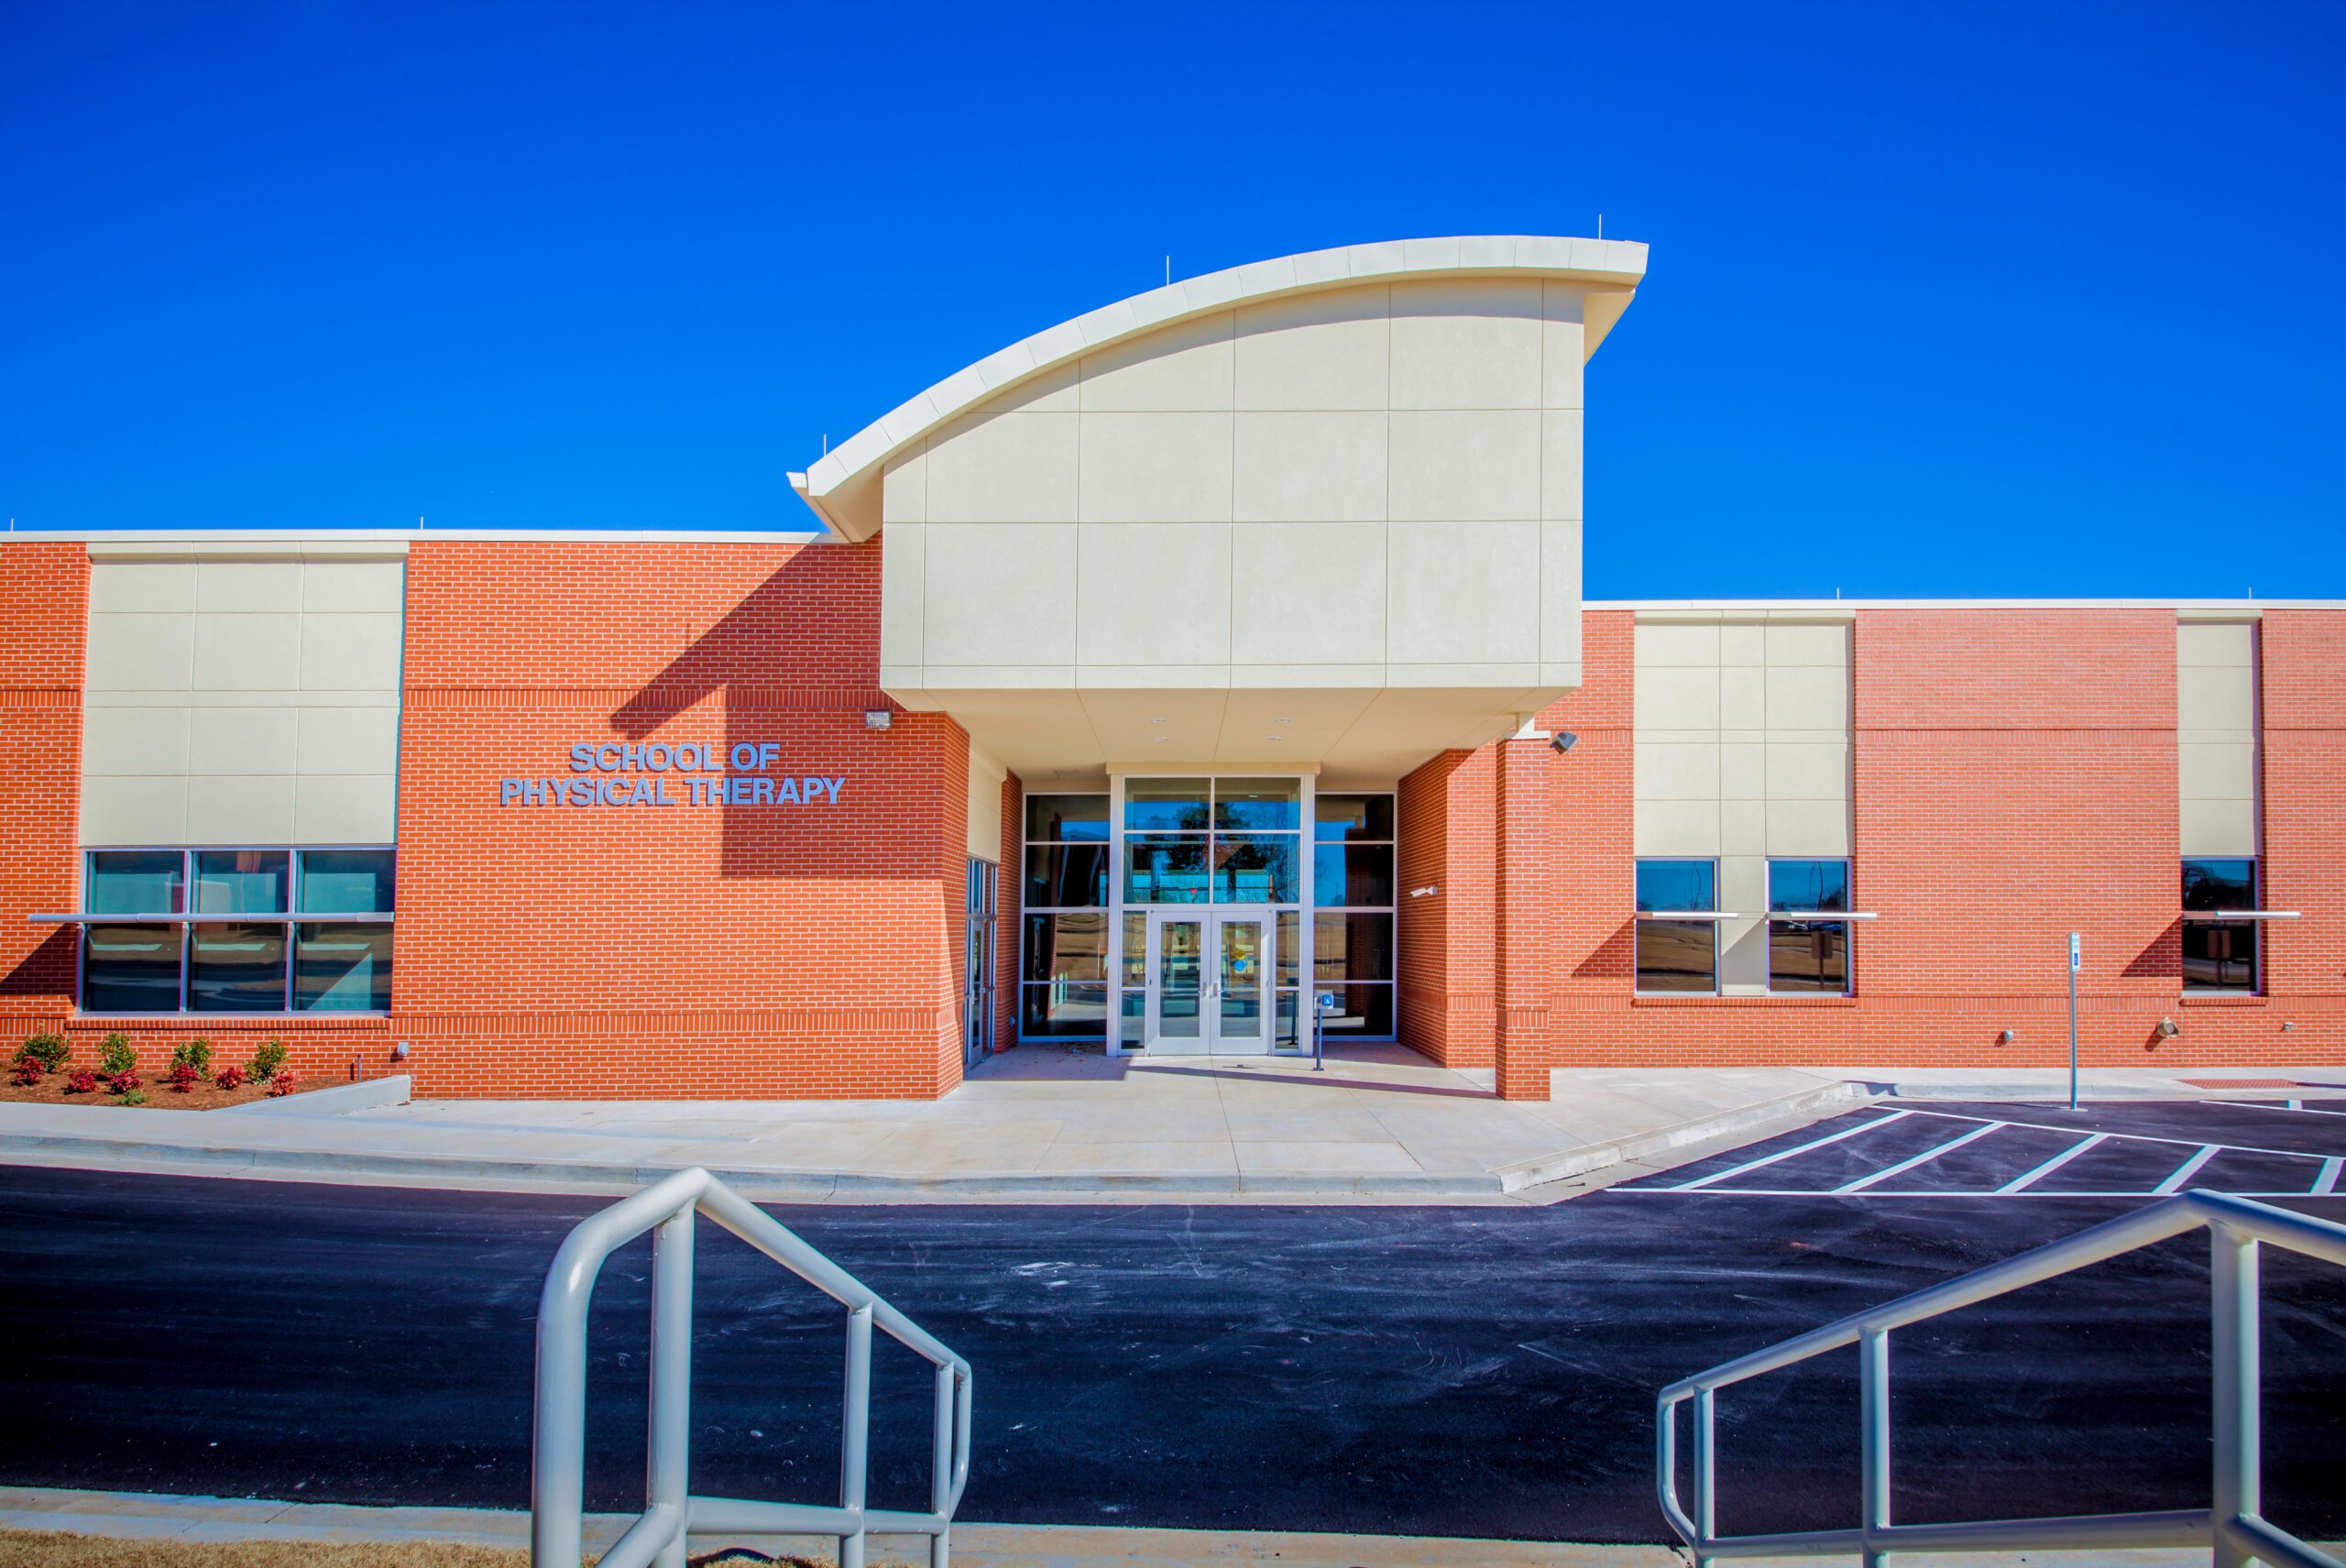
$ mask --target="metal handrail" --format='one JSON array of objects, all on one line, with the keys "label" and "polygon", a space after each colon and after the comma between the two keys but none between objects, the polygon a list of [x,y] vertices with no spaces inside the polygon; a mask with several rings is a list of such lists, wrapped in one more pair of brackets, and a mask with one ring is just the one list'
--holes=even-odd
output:
[{"label": "metal handrail", "polygon": [[[598,1271],[612,1251],[649,1231],[654,1231],[646,1508],[601,1559],[602,1568],[685,1568],[687,1534],[816,1534],[838,1537],[839,1568],[862,1568],[868,1532],[928,1535],[934,1568],[948,1568],[950,1524],[969,1478],[972,1379],[970,1365],[798,1236],[700,1168],[671,1175],[579,1223],[559,1249],[543,1286],[537,1321],[532,1522],[532,1568],[579,1568],[584,1505],[585,1377],[587,1307]],[[690,1361],[695,1214],[703,1214],[848,1308],[840,1502],[837,1508],[693,1496],[688,1488]],[[875,1326],[927,1360],[936,1367],[931,1509],[925,1513],[877,1510],[865,1507],[872,1338]]]},{"label": "metal handrail", "polygon": [[[2346,1568],[2345,1564],[2262,1519],[2258,1251],[2261,1242],[2346,1266],[2346,1226],[2227,1195],[2194,1190],[1945,1283],[1851,1316],[1668,1386],[1658,1398],[1657,1485],[1662,1512],[1703,1568],[1723,1558],[1858,1553],[1865,1568],[1879,1568],[1889,1552],[2193,1546],[2211,1548],[2214,1568],[2241,1568],[2253,1559],[2281,1568]],[[1891,1332],[2204,1227],[2211,1233],[2214,1419],[2213,1501],[2210,1508],[1900,1526],[1891,1523],[1888,1335]],[[1723,1538],[1716,1533],[1714,1396],[1718,1389],[1852,1343],[1860,1351],[1862,1525],[1852,1528]],[[1676,1408],[1693,1399],[1694,1514],[1680,1505],[1676,1484]]]}]

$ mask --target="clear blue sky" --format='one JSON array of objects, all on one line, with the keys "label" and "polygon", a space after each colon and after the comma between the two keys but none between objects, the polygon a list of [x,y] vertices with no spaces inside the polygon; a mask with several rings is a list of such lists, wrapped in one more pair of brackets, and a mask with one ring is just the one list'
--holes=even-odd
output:
[{"label": "clear blue sky", "polygon": [[2346,593],[2346,6],[2331,4],[1031,6],[299,3],[126,5],[4,0],[0,16],[0,511],[25,527],[374,525],[805,527],[783,475],[935,379],[1036,329],[1177,276],[1341,242],[1464,232],[1593,233],[1651,243],[1650,281],[1591,367],[1586,586],[1591,596]]}]

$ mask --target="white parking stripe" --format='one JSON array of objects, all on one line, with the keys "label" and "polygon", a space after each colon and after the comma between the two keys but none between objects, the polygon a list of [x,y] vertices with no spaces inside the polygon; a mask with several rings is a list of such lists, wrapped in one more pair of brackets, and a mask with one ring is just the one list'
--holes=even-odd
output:
[{"label": "white parking stripe", "polygon": [[2319,1174],[2310,1190],[2311,1195],[2334,1194],[2342,1167],[2346,1167],[2346,1157],[2331,1157],[2324,1159]]},{"label": "white parking stripe", "polygon": [[[2134,1142],[2170,1144],[2178,1147],[2204,1147],[2200,1140],[2177,1138],[2138,1133],[2113,1133],[2113,1136]],[[2257,1146],[2219,1145],[2214,1146],[2229,1151],[2317,1158],[2321,1157],[2303,1150],[2283,1150]],[[2065,1126],[2018,1120],[2007,1120],[2001,1124],[2072,1135],[2079,1130],[2076,1124]],[[1935,1111],[1916,1111],[1916,1114],[1976,1123],[1992,1120],[1983,1117]],[[2277,1111],[2278,1107],[2267,1106],[2262,1108]]]},{"label": "white parking stripe", "polygon": [[2063,1152],[2053,1157],[2033,1169],[1995,1190],[1995,1195],[2007,1195],[2023,1191],[2038,1180],[2056,1170],[2073,1159],[2109,1139],[2111,1135],[2096,1132]]},{"label": "white parking stripe", "polygon": [[1914,1113],[1902,1110],[1780,1153],[1749,1161],[1696,1180],[1665,1189],[1672,1191],[1691,1191],[1702,1190],[1715,1183],[1842,1140],[1891,1123]]},{"label": "white parking stripe", "polygon": [[2209,1145],[2204,1146],[2153,1190],[2153,1195],[2168,1195],[2181,1190],[2187,1181],[2220,1152],[2220,1146]]},{"label": "white parking stripe", "polygon": [[[1856,1195],[1868,1200],[1946,1200],[1979,1201],[1994,1194],[1977,1190],[1884,1190],[1876,1188]],[[1726,1199],[1778,1198],[1828,1198],[1841,1196],[1830,1189],[1714,1189],[1703,1190],[1691,1195]],[[2048,1191],[2039,1190],[2012,1194],[2015,1198],[2139,1200],[2150,1195],[2139,1190]],[[2311,1194],[2294,1190],[2285,1191],[2233,1191],[2226,1195],[2254,1199],[2301,1199]],[[1606,1190],[1634,1195],[1678,1195],[1682,1190],[1672,1188],[1633,1188],[1624,1186]],[[2346,1194],[2327,1194],[2336,1201]]]},{"label": "white parking stripe", "polygon": [[2282,1105],[2250,1102],[2204,1101],[2200,1104],[2242,1108],[2286,1113],[2290,1113],[2346,1118],[2346,1110],[2328,1109],[2306,1104],[2299,1101],[2292,1100]]},{"label": "white parking stripe", "polygon": [[2001,1122],[1991,1122],[1983,1127],[1975,1127],[1958,1138],[1952,1139],[1934,1149],[1927,1149],[1910,1159],[1903,1159],[1883,1170],[1877,1170],[1870,1176],[1860,1176],[1854,1181],[1847,1181],[1832,1190],[1836,1192],[1861,1192],[1878,1181],[1886,1181],[1894,1176],[1902,1176],[1919,1165],[1927,1165],[1944,1154],[1950,1154],[1977,1138],[1983,1138],[2004,1124]]}]

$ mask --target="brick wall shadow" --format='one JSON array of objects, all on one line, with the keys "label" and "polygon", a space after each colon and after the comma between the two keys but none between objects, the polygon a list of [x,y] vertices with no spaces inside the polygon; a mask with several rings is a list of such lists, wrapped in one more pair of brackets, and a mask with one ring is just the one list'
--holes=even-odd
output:
[{"label": "brick wall shadow", "polygon": [[[721,702],[724,720],[719,742],[729,773],[736,746],[773,745],[780,749],[772,776],[848,776],[857,801],[819,806],[721,804],[690,808],[718,813],[721,824],[720,875],[728,879],[884,873],[888,867],[858,862],[860,836],[850,831],[861,802],[905,781],[873,777],[874,765],[895,767],[925,749],[911,736],[897,736],[884,760],[874,743],[889,744],[890,737],[866,731],[862,716],[867,709],[885,707],[904,717],[877,687],[877,576],[863,551],[833,545],[801,549],[685,647],[608,718],[617,735],[640,742],[698,742],[708,734],[705,725],[679,724],[669,728],[714,696]],[[864,862],[884,855],[884,844],[861,839],[860,854]]]},{"label": "brick wall shadow", "polygon": [[2126,964],[2121,972],[2126,978],[2164,980],[2177,987],[2181,984],[2181,939],[2183,922],[2178,918],[2172,921]]},{"label": "brick wall shadow", "polygon": [[1577,963],[1572,976],[1578,980],[1597,980],[1618,979],[1634,974],[1636,949],[1636,920],[1632,918],[1625,921]]},{"label": "brick wall shadow", "polygon": [[0,980],[0,998],[39,998],[61,1007],[70,1005],[73,995],[77,927],[54,927]]}]

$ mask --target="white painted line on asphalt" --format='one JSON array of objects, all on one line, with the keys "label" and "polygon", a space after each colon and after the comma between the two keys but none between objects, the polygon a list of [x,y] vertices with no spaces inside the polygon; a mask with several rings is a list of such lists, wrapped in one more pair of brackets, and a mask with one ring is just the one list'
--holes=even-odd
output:
[{"label": "white painted line on asphalt", "polygon": [[1842,1140],[1890,1124],[1914,1113],[1910,1111],[1901,1110],[1784,1151],[1748,1162],[1695,1180],[1661,1190],[1675,1191],[1700,1190],[1715,1183]]},{"label": "white painted line on asphalt", "polygon": [[2346,1117],[2346,1111],[2326,1109],[2304,1104],[2300,1101],[2292,1100],[2282,1105],[2248,1102],[2203,1101],[2201,1104],[2234,1107],[2286,1113],[2291,1113],[2335,1117]]},{"label": "white painted line on asphalt", "polygon": [[[1827,1189],[1706,1189],[1685,1195],[1711,1198],[1833,1198],[1851,1195],[1861,1200],[1940,1199],[1982,1201],[1999,1194],[1975,1190],[1873,1190],[1845,1195]],[[2017,1200],[2049,1199],[2144,1200],[2151,1196],[2140,1190],[2047,1191],[2040,1189],[2009,1195]],[[2227,1191],[2228,1196],[2255,1199],[2298,1199],[2318,1195],[2346,1201],[2346,1194],[2312,1194],[2294,1191]],[[1616,1187],[1606,1191],[1647,1195],[1681,1195],[1683,1189]]]},{"label": "white painted line on asphalt", "polygon": [[1990,1123],[1946,1143],[1869,1175],[1859,1178],[1833,1190],[1837,1195],[1860,1191],[1877,1183],[1904,1173],[2000,1129],[2006,1124],[2001,1123]]},{"label": "white painted line on asphalt", "polygon": [[2170,1195],[2181,1190],[2185,1183],[2220,1151],[2220,1146],[2206,1145],[2151,1191],[2154,1196]]},{"label": "white painted line on asphalt", "polygon": [[2073,1159],[2109,1139],[2111,1135],[2096,1132],[2063,1152],[2053,1157],[2033,1169],[1995,1190],[1995,1195],[2002,1196],[2023,1192],[2038,1180],[2056,1170]]},{"label": "white painted line on asphalt", "polygon": [[2325,1158],[2310,1191],[2312,1195],[2334,1194],[2342,1167],[2346,1167],[2346,1157],[2330,1157]]},{"label": "white painted line on asphalt", "polygon": [[[2304,1150],[2284,1150],[2255,1146],[2218,1145],[2207,1146],[2201,1140],[2169,1137],[2145,1134],[2120,1132],[2110,1135],[2130,1141],[2170,1144],[2181,1147],[2214,1146],[2228,1152],[2250,1153],[2315,1158],[2322,1157]],[[2079,1127],[2019,1121],[2006,1121],[1999,1124],[2073,1135],[2079,1131]],[[1934,1111],[1918,1111],[1913,1113],[1969,1122],[1988,1122],[1990,1118]]]}]

